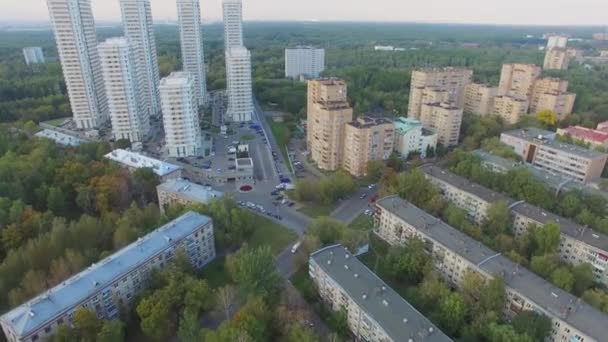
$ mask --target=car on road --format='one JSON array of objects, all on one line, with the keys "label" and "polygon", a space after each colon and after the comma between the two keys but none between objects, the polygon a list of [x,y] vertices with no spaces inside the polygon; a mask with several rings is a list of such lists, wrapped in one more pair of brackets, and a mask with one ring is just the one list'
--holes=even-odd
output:
[{"label": "car on road", "polygon": [[275,200],[280,201],[284,199],[284,196],[280,195],[276,197]]},{"label": "car on road", "polygon": [[231,170],[235,170],[236,168],[236,166],[232,165],[233,166],[228,166],[228,169]]},{"label": "car on road", "polygon": [[300,247],[302,243],[303,242],[299,241],[295,244],[294,245],[291,250],[291,253],[294,254],[297,252],[299,247]]},{"label": "car on road", "polygon": [[360,199],[365,199],[367,196],[367,194],[362,194],[360,197]]},{"label": "car on road", "polygon": [[367,209],[369,210],[365,210],[364,215],[369,216],[371,214],[371,210]]},{"label": "car on road", "polygon": [[369,188],[370,190],[374,188],[376,185],[375,184],[371,184],[368,186],[368,190]]}]

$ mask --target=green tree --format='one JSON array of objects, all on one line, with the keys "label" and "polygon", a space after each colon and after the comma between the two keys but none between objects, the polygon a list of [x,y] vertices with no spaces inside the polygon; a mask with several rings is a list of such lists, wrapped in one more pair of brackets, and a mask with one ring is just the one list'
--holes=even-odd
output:
[{"label": "green tree", "polygon": [[491,235],[489,236],[496,236],[500,234],[505,234],[511,232],[512,226],[512,220],[511,211],[507,202],[505,201],[497,201],[490,206],[487,211],[487,217],[483,223],[483,229]]},{"label": "green tree", "polygon": [[556,252],[559,245],[561,235],[560,226],[556,223],[552,222],[544,225],[544,226],[536,228],[533,233],[535,243],[537,247],[535,254],[540,255],[548,254]]},{"label": "green tree", "polygon": [[551,320],[547,317],[533,311],[525,311],[518,314],[511,322],[511,324],[516,332],[520,334],[526,334],[531,337],[536,341],[544,341],[549,336],[551,329]]},{"label": "green tree", "polygon": [[308,235],[314,236],[318,238],[322,245],[326,245],[335,243],[343,238],[346,230],[346,226],[338,221],[332,218],[328,217],[320,217],[315,219],[312,223],[308,228]]},{"label": "green tree", "polygon": [[552,283],[568,292],[572,291],[575,281],[574,275],[569,271],[568,267],[560,267],[555,270],[551,273],[551,281]]},{"label": "green tree", "polygon": [[417,283],[421,281],[423,277],[425,268],[429,262],[429,258],[425,251],[424,241],[418,239],[413,239],[408,243],[407,247],[392,247],[383,261],[383,266],[391,277],[396,280]]},{"label": "green tree", "polygon": [[196,342],[200,340],[201,329],[199,323],[198,316],[193,310],[185,309],[182,314],[177,333],[178,339],[181,342]]},{"label": "green tree", "polygon": [[320,340],[318,336],[316,336],[314,332],[310,329],[299,324],[300,323],[295,323],[290,325],[287,336],[286,342],[319,342]]},{"label": "green tree", "polygon": [[559,265],[559,259],[556,255],[552,254],[546,254],[548,255],[536,256],[532,257],[530,265],[532,270],[533,271],[538,274],[545,278],[549,278],[553,272]]},{"label": "green tree", "polygon": [[536,340],[526,334],[521,334],[517,333],[513,327],[509,325],[499,324],[495,323],[491,323],[486,327],[484,335],[489,341],[496,342],[533,342]]},{"label": "green tree", "polygon": [[226,260],[226,267],[231,277],[244,293],[248,295],[267,297],[276,293],[281,286],[280,277],[276,271],[274,264],[274,258],[269,246],[253,249],[245,247],[236,253],[228,256]]},{"label": "green tree", "polygon": [[101,321],[94,312],[84,309],[80,308],[75,311],[73,318],[74,322],[74,327],[78,333],[82,341],[95,341],[97,335],[100,331],[102,326],[102,322]]},{"label": "green tree", "polygon": [[124,332],[125,324],[118,320],[108,321],[104,322],[102,327],[100,331],[97,336],[97,342],[123,342],[125,337],[124,336]]},{"label": "green tree", "polygon": [[464,324],[467,316],[467,307],[464,300],[460,294],[453,292],[440,300],[436,315],[441,326],[448,334],[453,335],[457,334]]},{"label": "green tree", "polygon": [[572,273],[575,280],[573,290],[575,295],[580,296],[586,291],[593,286],[594,280],[593,267],[588,263],[583,263],[572,268]]}]

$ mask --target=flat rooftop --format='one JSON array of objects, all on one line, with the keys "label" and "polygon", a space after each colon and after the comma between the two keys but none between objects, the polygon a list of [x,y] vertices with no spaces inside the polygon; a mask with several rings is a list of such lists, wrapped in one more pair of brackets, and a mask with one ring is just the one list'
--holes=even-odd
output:
[{"label": "flat rooftop", "polygon": [[597,143],[605,143],[608,139],[608,130],[600,130],[592,129],[580,126],[572,126],[563,129],[566,133],[575,138],[584,139],[593,141]]},{"label": "flat rooftop", "polygon": [[182,167],[137,153],[121,149],[117,149],[104,156],[106,158],[128,167],[137,169],[142,168],[151,168],[158,176],[162,177],[181,169]]},{"label": "flat rooftop", "polygon": [[176,194],[193,202],[206,204],[214,199],[223,197],[225,193],[211,189],[213,188],[196,184],[183,179],[171,179],[157,186],[157,190]]},{"label": "flat rooftop", "polygon": [[236,161],[238,167],[253,167],[253,162],[252,158],[237,158]]},{"label": "flat rooftop", "polygon": [[418,208],[397,196],[391,196],[379,200],[376,205],[394,214],[405,222],[415,227],[420,231],[448,249],[475,265],[489,275],[496,277],[503,277],[507,286],[534,303],[542,309],[598,341],[605,340],[608,324],[608,316],[541,278],[525,268],[515,263],[506,257],[492,250],[458,230]]},{"label": "flat rooftop", "polygon": [[175,241],[183,239],[201,227],[211,222],[211,218],[192,212],[188,212],[177,219],[159,228],[142,238],[73,276],[64,282],[17,307],[0,317],[0,320],[10,325],[16,333],[23,337],[43,327],[80,303],[90,297],[146,262],[151,258],[168,248]]},{"label": "flat rooftop", "polygon": [[76,137],[58,131],[47,129],[45,129],[35,134],[36,137],[42,138],[49,139],[60,145],[75,147],[88,142],[86,140]]},{"label": "flat rooftop", "polygon": [[190,73],[181,71],[182,72],[173,72],[168,76],[160,80],[160,85],[161,87],[166,86],[187,86],[192,79],[192,77]]},{"label": "flat rooftop", "polygon": [[341,245],[334,245],[322,249],[310,255],[310,259],[322,269],[356,302],[358,306],[380,325],[387,334],[395,341],[405,342],[409,340],[435,342],[452,341],[431,322],[384,282],[360,261]]},{"label": "flat rooftop", "polygon": [[362,116],[364,117],[360,117],[355,120],[348,123],[347,124],[353,127],[361,129],[368,128],[385,124],[392,124],[391,120],[387,118],[377,118],[366,116]]},{"label": "flat rooftop", "polygon": [[597,158],[608,157],[608,154],[561,142],[554,140],[555,132],[548,131],[532,127],[514,130],[502,133],[502,135],[514,137],[525,140],[536,145],[546,146],[556,150],[586,158],[596,159]]}]

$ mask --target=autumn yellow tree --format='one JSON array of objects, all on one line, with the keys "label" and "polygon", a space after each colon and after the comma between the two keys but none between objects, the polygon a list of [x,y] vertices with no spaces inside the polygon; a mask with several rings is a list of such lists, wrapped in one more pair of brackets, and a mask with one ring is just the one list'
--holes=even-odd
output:
[{"label": "autumn yellow tree", "polygon": [[539,111],[536,115],[536,120],[541,124],[548,126],[555,126],[557,123],[558,119],[556,113],[550,110],[541,110],[543,111]]}]

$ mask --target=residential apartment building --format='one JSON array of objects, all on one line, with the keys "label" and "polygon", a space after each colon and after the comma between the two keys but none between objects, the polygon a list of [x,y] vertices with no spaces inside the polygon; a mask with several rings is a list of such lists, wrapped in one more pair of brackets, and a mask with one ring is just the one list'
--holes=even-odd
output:
[{"label": "residential apartment building", "polygon": [[30,342],[43,341],[56,332],[59,325],[72,325],[74,313],[80,308],[92,311],[99,317],[106,320],[118,318],[121,305],[128,305],[146,285],[149,276],[152,270],[164,267],[170,263],[179,249],[184,250],[194,268],[199,269],[211,262],[216,256],[212,220],[208,217],[189,212],[93,265],[60,284],[12,310],[0,317],[0,323],[9,342]]},{"label": "residential apartment building", "polygon": [[449,103],[450,96],[447,90],[442,88],[430,86],[428,87],[417,87],[413,88],[410,92],[408,112],[408,117],[414,119],[420,119],[421,112],[421,108],[423,104],[435,103]]},{"label": "residential apartment building", "polygon": [[224,43],[226,52],[232,47],[237,47],[244,46],[243,38],[242,19],[242,0],[223,0],[223,12],[224,34]]},{"label": "residential apartment building", "polygon": [[357,341],[384,342],[404,342],[409,341],[444,342],[453,341],[441,331],[368,268],[341,245],[334,245],[322,249],[311,254],[309,261],[309,275],[318,288],[319,294],[327,306],[334,311],[345,310],[347,314],[347,321],[350,329]]},{"label": "residential apartment building", "polygon": [[344,145],[345,125],[353,120],[353,111],[348,102],[347,95],[347,85],[343,80],[333,79],[324,79],[320,80],[308,81],[307,110],[307,147],[312,159],[320,169],[334,171],[338,169],[342,164],[342,154],[344,150]]},{"label": "residential apartment building", "polygon": [[251,121],[254,115],[254,109],[252,87],[251,55],[248,49],[242,47],[233,47],[228,50],[226,54],[227,91],[228,105],[225,121],[238,122],[244,122]]},{"label": "residential apartment building", "polygon": [[202,141],[202,137],[198,111],[198,103],[197,99],[198,93],[194,77],[190,74],[186,72],[173,72],[168,77],[161,79],[160,88],[164,128],[165,132],[165,141],[169,156],[176,158],[200,155],[204,151],[201,151]]},{"label": "residential apartment building", "polygon": [[[443,68],[428,68],[413,71],[410,86],[410,97],[408,108],[408,117],[418,119],[421,112],[421,106],[426,103],[445,102],[449,102],[454,103],[457,107],[462,108],[464,104],[465,92],[465,87],[472,82],[473,73],[472,69],[449,67]],[[423,95],[424,89],[428,87],[440,89],[447,92],[447,99],[443,98],[439,99],[424,99]]]},{"label": "residential apartment building", "polygon": [[214,190],[210,187],[196,184],[184,179],[172,179],[160,184],[156,187],[160,210],[163,214],[171,205],[180,204],[184,206],[190,206],[198,204],[209,204],[212,200],[220,198],[224,196],[222,192]]},{"label": "residential apartment building", "polygon": [[464,112],[484,116],[495,113],[492,112],[493,108],[494,97],[496,97],[498,92],[498,88],[487,84],[471,83],[465,87]]},{"label": "residential apartment building", "polygon": [[557,135],[567,135],[576,140],[581,141],[594,147],[599,147],[608,148],[608,127],[605,127],[600,124],[597,129],[592,129],[580,126],[572,126],[565,128],[558,128]]},{"label": "residential apartment building", "polygon": [[390,244],[396,246],[406,245],[411,239],[418,238],[424,241],[428,253],[432,255],[436,271],[456,287],[462,286],[465,274],[473,272],[488,280],[498,276],[504,279],[506,294],[506,303],[504,312],[507,317],[513,317],[522,312],[531,310],[547,316],[552,322],[548,341],[560,341],[599,342],[605,340],[605,328],[608,323],[608,316],[522,267],[501,254],[493,251],[456,229],[396,196],[392,196],[378,200],[375,218],[376,222],[375,233]]},{"label": "residential apartment building", "polygon": [[520,236],[532,229],[540,228],[550,223],[558,224],[561,232],[560,237],[559,255],[563,261],[576,266],[587,262],[592,266],[595,280],[600,283],[608,285],[608,236],[593,231],[565,218],[561,217],[530,204],[507,197],[450,172],[431,165],[422,167],[426,177],[440,189],[444,198],[467,212],[469,219],[479,225],[486,219],[488,209],[495,203],[501,201],[508,205],[513,217],[513,227],[515,236]]},{"label": "residential apartment building", "polygon": [[139,169],[146,168],[150,169],[159,177],[161,181],[167,181],[171,179],[178,179],[182,177],[182,167],[168,162],[157,159],[138,153],[122,149],[117,149],[105,155],[104,158],[108,159],[127,169],[132,172]]},{"label": "residential apartment building", "polygon": [[424,128],[431,130],[437,134],[439,143],[446,147],[452,146],[458,144],[463,114],[462,108],[446,103],[430,103],[428,104],[423,104],[421,108],[421,113],[420,120]]},{"label": "residential apartment building", "polygon": [[26,65],[36,64],[40,64],[45,63],[45,60],[43,52],[41,47],[27,47],[22,49]]},{"label": "residential apartment building", "polygon": [[200,6],[199,0],[178,0],[177,3],[179,28],[180,30],[180,40],[183,71],[190,73],[194,80],[198,105],[203,107],[207,102],[207,92],[205,62],[203,47],[203,40],[201,27]]},{"label": "residential apartment building", "polygon": [[548,48],[546,52],[543,65],[543,69],[548,70],[567,70],[572,57],[570,52],[565,48],[561,48],[555,47],[553,48]]},{"label": "residential apartment building", "polygon": [[368,163],[372,161],[388,159],[392,153],[395,139],[395,130],[393,122],[384,118],[361,117],[356,120],[346,124],[344,130],[344,147],[342,163],[343,168],[354,176],[359,177],[366,175]]},{"label": "residential apartment building", "polygon": [[492,114],[500,116],[506,124],[515,124],[521,120],[521,118],[527,115],[529,107],[529,101],[525,98],[520,98],[507,95],[502,96],[498,96],[494,97],[493,102],[493,106],[491,112]]},{"label": "residential apartment building", "polygon": [[570,37],[563,35],[551,35],[546,39],[548,40],[547,44],[547,48],[565,48],[567,47],[568,39]]},{"label": "residential apartment building", "polygon": [[599,33],[594,33],[593,36],[593,40],[600,41],[608,41],[608,32],[601,32]]},{"label": "residential apartment building", "polygon": [[508,95],[520,98],[531,99],[533,88],[536,81],[541,75],[541,68],[533,64],[505,64],[502,68],[499,86],[498,89],[498,95],[501,96]]},{"label": "residential apartment building", "polygon": [[95,26],[90,0],[47,0],[51,24],[55,38],[75,124],[80,129],[96,129],[106,124],[109,118],[101,65],[97,49],[97,42]]},{"label": "residential apartment building", "polygon": [[159,71],[157,53],[150,2],[149,0],[120,0],[124,34],[128,41],[133,51],[134,58],[137,71],[137,83],[139,83],[141,102],[148,116],[158,116],[160,112],[159,79]]},{"label": "residential apartment building", "polygon": [[133,143],[145,141],[150,132],[150,120],[145,95],[142,96],[136,63],[132,48],[126,38],[120,37],[109,39],[99,45],[98,50],[102,66],[105,88],[112,127],[112,135],[115,140],[126,139]]},{"label": "residential apartment building", "polygon": [[325,68],[325,49],[316,48],[311,46],[296,46],[298,47],[285,49],[285,77],[296,79],[300,77],[313,78],[318,78]]},{"label": "residential apartment building", "polygon": [[394,151],[398,153],[401,157],[406,158],[413,153],[418,153],[423,158],[427,158],[427,152],[431,150],[435,151],[437,146],[438,138],[436,133],[427,129],[423,128],[422,123],[417,120],[403,117],[399,117],[394,120],[395,134]]},{"label": "residential apartment building", "polygon": [[579,182],[586,183],[592,182],[600,178],[608,158],[608,154],[592,150],[569,144],[559,142],[554,140],[555,133],[538,129],[530,126],[529,128],[510,131],[501,134],[501,142],[513,147],[514,151],[522,157],[524,161],[540,168],[567,176]]},{"label": "residential apartment building", "polygon": [[550,110],[556,113],[560,120],[572,113],[573,108],[576,97],[576,94],[570,93],[567,92],[569,82],[558,78],[545,77],[537,80],[534,85],[532,95],[530,99],[530,113],[534,114],[544,110]]}]

